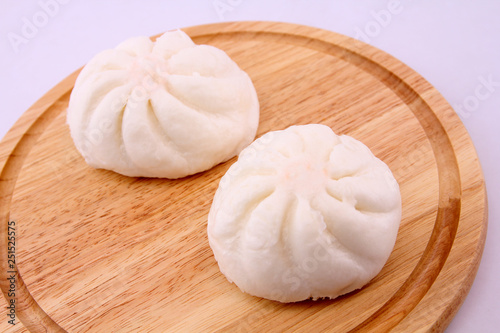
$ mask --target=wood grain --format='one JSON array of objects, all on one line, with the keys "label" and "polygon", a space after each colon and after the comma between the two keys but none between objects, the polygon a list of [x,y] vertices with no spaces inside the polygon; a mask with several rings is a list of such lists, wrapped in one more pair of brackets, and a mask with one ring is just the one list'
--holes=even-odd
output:
[{"label": "wood grain", "polygon": [[[479,162],[471,141],[462,123],[441,95],[417,73],[388,54],[356,40],[327,31],[297,25],[266,22],[235,22],[183,28],[199,44],[210,44],[225,50],[252,78],[262,106],[258,135],[297,124],[320,123],[328,125],[338,134],[348,134],[362,141],[391,168],[400,185],[403,201],[403,219],[394,250],[380,274],[362,289],[334,300],[281,304],[243,294],[220,273],[207,242],[206,219],[218,182],[235,158],[208,171],[178,180],[132,178],[88,167],[74,148],[65,120],[65,109],[78,71],[57,85],[24,114],[0,143],[0,279],[0,285],[7,300],[7,222],[16,221],[17,315],[25,327],[9,325],[5,319],[0,324],[0,330],[7,332],[108,332],[160,332],[175,331],[204,332],[322,331],[411,332],[443,331],[458,309],[471,286],[480,261],[487,230],[487,210],[485,186]],[[4,319],[7,313],[4,305],[0,313]]]}]

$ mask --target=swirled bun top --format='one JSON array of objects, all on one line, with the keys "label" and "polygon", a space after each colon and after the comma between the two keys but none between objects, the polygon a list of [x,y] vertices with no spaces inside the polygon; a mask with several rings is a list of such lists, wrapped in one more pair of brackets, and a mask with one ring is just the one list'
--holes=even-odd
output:
[{"label": "swirled bun top", "polygon": [[285,130],[267,133],[240,153],[238,161],[231,166],[220,182],[208,217],[208,238],[221,272],[241,289],[249,294],[283,302],[293,302],[307,299],[333,298],[364,286],[382,269],[393,249],[401,218],[401,199],[399,187],[387,165],[373,155],[365,145],[349,136],[338,136],[326,125],[313,124],[289,127]]},{"label": "swirled bun top", "polygon": [[259,122],[259,105],[255,89],[249,76],[222,50],[206,45],[196,45],[183,31],[172,31],[164,34],[154,42],[147,37],[138,37],[127,40],[116,47],[97,54],[81,71],[71,95],[67,116],[67,120],[74,143],[88,164],[96,168],[108,169],[129,176],[178,178],[206,170],[236,155],[254,139]]}]

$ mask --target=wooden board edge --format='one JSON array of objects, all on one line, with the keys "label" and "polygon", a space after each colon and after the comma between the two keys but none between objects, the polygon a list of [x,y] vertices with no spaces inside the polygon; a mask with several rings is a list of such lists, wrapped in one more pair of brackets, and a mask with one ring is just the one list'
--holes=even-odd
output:
[{"label": "wooden board edge", "polygon": [[[24,149],[35,144],[38,137],[44,130],[40,131],[41,125],[36,123],[41,119],[40,117],[51,107],[50,101],[55,99],[56,102],[69,91],[61,92],[61,88],[65,87],[71,90],[72,84],[79,72],[79,70],[69,76],[52,89],[31,107],[26,112],[16,123],[6,135],[0,144],[0,170],[2,170],[0,178],[0,186],[2,186],[2,182],[9,182],[11,187],[16,181],[8,177],[3,177],[5,169],[5,163],[10,157],[15,156],[22,157]],[[300,30],[304,27],[319,37],[325,38],[325,35],[332,34],[336,34],[329,31],[318,32],[319,29],[286,23],[270,22],[250,22],[254,28],[271,30],[279,26],[288,33],[292,33]],[[208,31],[220,31],[221,27],[234,28],[248,22],[237,22],[235,23],[223,23],[198,26],[182,29],[189,34],[201,29]],[[7,199],[2,196],[0,204],[0,216],[4,225],[8,222],[8,215],[4,215],[5,211],[3,208]],[[350,40],[347,36],[346,39],[350,46],[361,52],[366,49],[361,42]],[[25,135],[18,133],[25,133],[31,135],[29,142],[26,147],[20,148],[19,143],[24,139],[29,140]],[[471,276],[470,285],[466,287],[469,290],[477,270],[478,264]],[[0,237],[3,241],[6,234],[4,228],[1,228]],[[477,244],[481,249],[481,254],[484,247],[484,239],[481,244]],[[461,305],[466,294],[459,300]],[[5,244],[0,243],[0,246],[5,250]],[[16,155],[16,149],[19,149],[19,155]],[[484,230],[484,238],[486,237],[486,230]],[[487,223],[487,216],[485,216],[485,223]],[[46,121],[50,122],[48,117]],[[288,30],[288,26],[292,31]]]}]

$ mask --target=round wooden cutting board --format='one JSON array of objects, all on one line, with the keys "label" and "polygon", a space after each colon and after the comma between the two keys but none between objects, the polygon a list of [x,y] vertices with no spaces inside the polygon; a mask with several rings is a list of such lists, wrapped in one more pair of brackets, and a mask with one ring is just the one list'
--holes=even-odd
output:
[{"label": "round wooden cutting board", "polygon": [[[472,283],[480,261],[487,230],[487,210],[485,186],[479,162],[471,141],[461,121],[441,95],[417,73],[391,56],[373,47],[333,32],[289,24],[264,22],[238,22],[199,26],[183,29],[198,44],[209,44],[226,51],[253,80],[262,107],[258,135],[297,124],[320,123],[328,125],[338,134],[350,135],[364,143],[391,168],[400,185],[403,203],[403,218],[394,250],[382,271],[365,288],[336,299],[283,304],[244,294],[221,274],[208,244],[206,231],[207,215],[220,178],[236,158],[205,172],[179,180],[132,178],[89,167],[75,149],[65,121],[68,100],[78,70],[51,90],[23,115],[0,144],[1,289],[9,302],[10,271],[15,271],[16,315],[17,326],[8,325],[6,307],[2,306],[0,332],[50,332],[55,331],[82,332],[213,332],[351,331],[386,332],[443,331],[463,301]],[[15,230],[16,267],[8,267],[8,232]]]}]

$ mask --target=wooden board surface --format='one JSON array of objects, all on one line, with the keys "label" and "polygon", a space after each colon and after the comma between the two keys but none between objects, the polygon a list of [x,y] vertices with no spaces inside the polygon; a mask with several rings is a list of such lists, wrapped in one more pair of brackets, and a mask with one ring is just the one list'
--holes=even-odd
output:
[{"label": "wooden board surface", "polygon": [[179,180],[132,178],[87,166],[74,147],[65,120],[68,99],[78,71],[53,88],[22,116],[0,143],[0,256],[0,285],[7,299],[9,289],[7,251],[8,221],[16,221],[16,312],[23,325],[8,325],[4,302],[0,314],[0,332],[48,332],[65,330],[69,332],[213,332],[349,331],[386,332],[442,331],[455,314],[470,288],[479,264],[486,236],[487,216],[485,185],[475,150],[462,123],[441,95],[417,73],[389,55],[366,44],[332,32],[297,25],[265,22],[236,22],[183,28],[199,44],[209,44],[225,50],[253,79],[261,105],[261,118],[257,136],[296,124],[319,123],[328,125],[338,134],[348,134],[363,142],[390,167],[400,185],[403,202],[403,218],[394,250],[381,273],[364,288],[335,300],[281,304],[243,294],[220,273],[208,244],[206,232],[207,215],[219,180],[236,158],[219,165],[208,171]]}]

